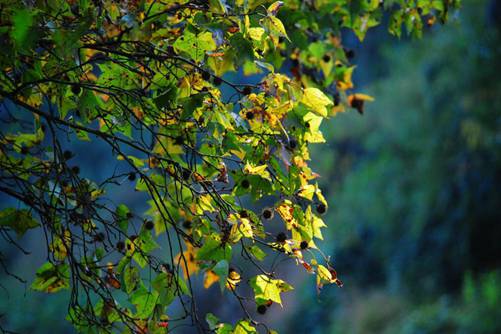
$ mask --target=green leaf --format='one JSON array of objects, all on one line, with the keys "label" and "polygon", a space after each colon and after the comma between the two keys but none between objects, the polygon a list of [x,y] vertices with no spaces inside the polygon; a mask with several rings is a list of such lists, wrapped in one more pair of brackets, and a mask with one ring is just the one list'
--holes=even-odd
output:
[{"label": "green leaf", "polygon": [[22,236],[27,230],[38,227],[39,223],[33,219],[30,212],[25,209],[20,209],[8,208],[0,211],[0,226],[4,226],[10,228],[16,232],[18,236]]},{"label": "green leaf", "polygon": [[33,11],[26,8],[22,8],[15,11],[13,15],[12,20],[13,26],[11,32],[11,36],[18,46],[18,47],[22,47],[23,45],[29,37],[29,31],[33,24],[33,18],[36,12]]},{"label": "green leaf", "polygon": [[189,30],[185,30],[184,34],[176,40],[173,45],[176,50],[180,52],[184,52],[188,54],[194,61],[199,62],[203,60],[205,56],[206,51],[212,51],[216,49],[216,44],[212,37],[212,33],[207,31],[196,35]]},{"label": "green leaf", "polygon": [[[176,296],[177,288],[173,275],[169,273],[161,273],[152,281],[152,287],[158,292],[159,296],[159,303],[165,306],[170,305],[174,300]],[[180,287],[181,291],[182,289],[181,285]]]},{"label": "green leaf", "polygon": [[169,84],[164,91],[162,91],[157,97],[152,100],[159,109],[166,107],[164,108],[170,108],[175,106],[177,102],[178,93],[178,89],[177,88],[174,84],[170,83]]},{"label": "green leaf", "polygon": [[231,259],[231,247],[228,243],[223,244],[219,241],[211,237],[208,237],[205,242],[203,246],[201,247],[197,253],[197,260],[209,260],[218,261],[225,260],[229,262]]},{"label": "green leaf", "polygon": [[227,278],[229,270],[229,265],[227,260],[221,260],[214,266],[212,270],[219,276],[219,281],[218,281],[220,285],[221,291],[224,291]]},{"label": "green leaf", "polygon": [[259,247],[255,245],[253,245],[253,246],[249,248],[250,253],[258,260],[261,261],[266,257],[266,253]]},{"label": "green leaf", "polygon": [[50,293],[56,292],[62,289],[69,289],[69,281],[70,273],[69,266],[66,264],[55,265],[49,262],[47,262],[38,269],[36,273],[36,277],[31,286],[32,289],[35,290]]},{"label": "green leaf", "polygon": [[121,205],[118,205],[115,211],[115,213],[117,217],[117,223],[121,230],[125,233],[127,233],[129,220],[128,215],[130,211],[128,207],[123,204],[119,204]]},{"label": "green leaf", "polygon": [[159,293],[155,290],[149,291],[143,287],[132,294],[130,299],[132,304],[134,304],[136,308],[136,317],[143,319],[149,318],[151,316],[159,298]]},{"label": "green leaf", "polygon": [[140,276],[138,268],[131,266],[129,266],[125,268],[123,276],[124,278],[125,291],[129,294],[134,290],[140,281]]}]

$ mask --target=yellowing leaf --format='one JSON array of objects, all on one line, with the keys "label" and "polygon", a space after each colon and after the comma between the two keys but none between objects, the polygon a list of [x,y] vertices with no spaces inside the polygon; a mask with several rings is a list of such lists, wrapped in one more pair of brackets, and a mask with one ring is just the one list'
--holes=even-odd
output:
[{"label": "yellowing leaf", "polygon": [[265,169],[267,169],[267,165],[254,166],[249,163],[246,163],[243,170],[245,174],[257,175],[261,177],[266,179],[271,180],[271,179],[269,172]]},{"label": "yellowing leaf", "polygon": [[286,224],[287,229],[290,230],[295,226],[297,225],[297,223],[293,215],[294,211],[294,209],[292,205],[292,201],[286,200],[277,206],[276,210],[279,214]]},{"label": "yellowing leaf", "polygon": [[263,28],[259,27],[251,27],[253,28],[249,28],[249,35],[251,38],[252,39],[257,41],[261,41],[262,38],[265,32],[265,31]]},{"label": "yellowing leaf", "polygon": [[226,287],[230,290],[234,290],[241,280],[241,275],[235,270],[231,268],[230,267],[228,274],[226,285]]},{"label": "yellowing leaf", "polygon": [[265,275],[258,275],[250,280],[250,284],[254,291],[255,295],[255,299],[257,304],[264,304],[270,301],[275,302],[281,305],[281,300],[280,293],[292,290],[294,288],[285,282],[285,281],[277,279],[273,279]]},{"label": "yellowing leaf", "polygon": [[319,279],[324,282],[328,282],[330,283],[332,279],[332,276],[330,272],[326,267],[322,265],[318,265],[317,270],[317,274]]},{"label": "yellowing leaf", "polygon": [[205,195],[202,195],[198,197],[198,201],[197,212],[199,214],[204,214],[202,213],[206,211],[208,212],[212,212],[216,210],[212,204],[212,197],[208,194]]},{"label": "yellowing leaf", "polygon": [[342,91],[344,91],[353,88],[352,77],[353,70],[355,69],[355,66],[354,66],[347,68],[343,73],[341,80],[337,80],[337,88]]},{"label": "yellowing leaf", "polygon": [[267,10],[267,14],[271,16],[275,16],[280,8],[282,7],[284,3],[281,1],[277,1],[275,2],[269,6]]},{"label": "yellowing leaf", "polygon": [[334,104],[322,91],[316,88],[306,88],[303,93],[303,96],[301,102],[311,109],[315,113],[323,117],[327,117],[328,115],[327,106]]},{"label": "yellowing leaf", "polygon": [[357,111],[361,114],[363,114],[364,110],[364,102],[367,101],[372,101],[375,99],[374,98],[368,95],[359,93],[356,93],[348,96],[348,102],[351,107],[357,109]]}]

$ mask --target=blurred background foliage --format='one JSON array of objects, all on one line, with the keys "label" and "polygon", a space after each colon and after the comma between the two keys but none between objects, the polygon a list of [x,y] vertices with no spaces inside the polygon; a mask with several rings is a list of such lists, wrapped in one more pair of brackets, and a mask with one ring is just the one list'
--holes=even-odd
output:
[{"label": "blurred background foliage", "polygon": [[376,97],[376,101],[368,106],[362,119],[356,112],[342,114],[326,125],[324,132],[330,145],[330,152],[323,148],[312,155],[320,157],[316,170],[321,174],[331,207],[326,219],[329,226],[329,238],[325,242],[345,283],[345,288],[324,290],[317,298],[306,288],[301,301],[302,308],[291,319],[289,333],[501,333],[501,320],[496,315],[501,305],[501,227],[500,222],[501,186],[501,46],[501,15],[499,1],[465,1],[459,17],[448,26],[432,30],[421,40],[396,45],[382,34],[377,34],[367,41],[372,52],[362,55],[357,72],[373,74],[362,78],[369,94]]},{"label": "blurred background foliage", "polygon": [[[345,284],[344,288],[329,287],[316,295],[313,280],[306,277],[284,310],[274,309],[270,318],[291,310],[289,314],[276,320],[285,333],[501,333],[501,319],[498,315],[501,304],[501,227],[500,223],[501,183],[501,4],[494,0],[465,0],[460,15],[446,26],[429,28],[422,40],[397,41],[386,34],[384,26],[374,30],[363,44],[357,43],[354,35],[345,37],[356,52],[357,84],[377,100],[367,106],[363,117],[354,111],[347,112],[324,124],[323,131],[329,144],[314,147],[312,157],[331,206],[325,218],[329,226],[323,246],[327,253],[334,254],[334,262]],[[68,333],[74,331],[64,319],[66,302],[64,294],[49,296],[28,291],[28,287],[2,274],[0,278],[0,324],[21,333]],[[7,245],[0,245],[1,253],[8,257],[9,270],[27,279],[44,255],[39,253],[25,258]],[[201,303],[210,305],[216,296],[209,293]],[[42,242],[27,234],[35,250]]]}]

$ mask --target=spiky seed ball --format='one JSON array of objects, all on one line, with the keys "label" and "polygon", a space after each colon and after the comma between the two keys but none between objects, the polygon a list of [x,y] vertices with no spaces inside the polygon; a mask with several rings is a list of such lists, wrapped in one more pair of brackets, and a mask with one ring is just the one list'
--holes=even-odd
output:
[{"label": "spiky seed ball", "polygon": [[125,243],[122,241],[118,241],[116,245],[116,248],[120,251],[122,251],[125,247]]},{"label": "spiky seed ball", "polygon": [[350,49],[346,49],[346,47],[344,50],[346,58],[348,59],[352,59],[355,55],[355,54],[354,50]]},{"label": "spiky seed ball", "polygon": [[207,81],[210,80],[211,76],[209,72],[205,71],[204,72],[203,70],[202,75],[203,80]]},{"label": "spiky seed ball", "polygon": [[322,214],[324,214],[326,212],[327,208],[325,204],[323,203],[319,203],[316,208],[317,213]]},{"label": "spiky seed ball", "polygon": [[302,241],[300,244],[300,248],[303,250],[308,248],[308,246],[309,246],[307,241]]},{"label": "spiky seed ball", "polygon": [[153,221],[149,220],[145,222],[144,226],[146,230],[152,230],[154,227],[154,225]]},{"label": "spiky seed ball", "polygon": [[217,76],[213,77],[213,84],[216,86],[220,86],[222,83],[222,79],[219,77],[215,77]]},{"label": "spiky seed ball", "polygon": [[182,174],[182,176],[183,180],[187,181],[190,177],[191,175],[191,171],[188,169],[183,169]]},{"label": "spiky seed ball", "polygon": [[189,220],[185,220],[182,225],[184,225],[182,226],[186,229],[190,229],[192,226],[192,222]]},{"label": "spiky seed ball", "polygon": [[134,172],[130,172],[132,173],[129,173],[128,178],[130,181],[134,181],[136,178],[136,174]]},{"label": "spiky seed ball", "polygon": [[281,233],[277,234],[276,239],[277,242],[282,243],[286,241],[287,237],[285,233],[283,232],[279,232]]},{"label": "spiky seed ball", "polygon": [[81,87],[77,85],[73,85],[71,88],[72,93],[75,95],[79,95],[81,91]]},{"label": "spiky seed ball", "polygon": [[98,233],[94,236],[94,240],[97,242],[103,242],[105,238],[105,237],[104,233],[100,232]]},{"label": "spiky seed ball", "polygon": [[65,160],[68,160],[72,158],[73,157],[73,153],[71,151],[67,150],[66,149],[63,153],[63,156]]},{"label": "spiky seed ball", "polygon": [[265,208],[262,213],[262,217],[267,220],[269,220],[273,218],[274,214],[272,209],[270,208]]},{"label": "spiky seed ball", "polygon": [[257,308],[257,312],[262,315],[264,315],[266,313],[267,309],[268,308],[264,305],[259,305]]},{"label": "spiky seed ball", "polygon": [[243,180],[242,180],[240,184],[241,184],[242,188],[247,189],[250,187],[250,183],[249,180],[245,179]]}]

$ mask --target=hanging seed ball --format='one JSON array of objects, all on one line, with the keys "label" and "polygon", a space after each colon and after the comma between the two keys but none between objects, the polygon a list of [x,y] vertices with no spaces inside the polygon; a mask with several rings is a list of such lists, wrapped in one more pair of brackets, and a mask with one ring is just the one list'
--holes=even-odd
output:
[{"label": "hanging seed ball", "polygon": [[213,77],[213,84],[216,86],[220,86],[222,83],[222,79],[219,77]]},{"label": "hanging seed ball", "polygon": [[254,113],[250,111],[247,111],[245,115],[245,117],[247,120],[251,120],[254,119]]},{"label": "hanging seed ball", "polygon": [[207,81],[210,80],[211,76],[209,72],[205,71],[204,72],[203,70],[202,75],[203,80]]},{"label": "hanging seed ball", "polygon": [[270,208],[265,208],[262,213],[262,217],[267,220],[269,220],[273,218],[274,214],[272,209]]},{"label": "hanging seed ball", "polygon": [[291,149],[295,149],[297,147],[297,143],[298,144],[296,139],[292,138],[289,141],[289,146]]},{"label": "hanging seed ball", "polygon": [[282,243],[286,241],[287,237],[285,233],[284,232],[280,232],[276,237],[276,241],[280,243]]},{"label": "hanging seed ball", "polygon": [[300,244],[300,248],[303,250],[308,248],[308,242],[306,241],[302,241]]},{"label": "hanging seed ball", "polygon": [[354,50],[350,49],[346,49],[346,48],[344,49],[345,55],[348,58],[346,59],[350,59],[354,58],[355,54]]},{"label": "hanging seed ball", "polygon": [[247,211],[245,210],[241,210],[239,213],[240,217],[243,218],[247,218],[249,217]]},{"label": "hanging seed ball", "polygon": [[94,240],[97,242],[103,242],[105,238],[105,237],[104,233],[100,232],[98,233],[94,236]]},{"label": "hanging seed ball", "polygon": [[321,203],[317,205],[316,209],[317,213],[322,214],[324,214],[326,212],[327,208],[325,204]]},{"label": "hanging seed ball", "polygon": [[324,62],[329,62],[331,59],[331,57],[327,54],[325,54],[322,59]]},{"label": "hanging seed ball", "polygon": [[133,181],[136,179],[136,174],[134,172],[130,172],[132,173],[129,173],[128,178],[128,180]]},{"label": "hanging seed ball", "polygon": [[71,88],[71,92],[75,95],[79,95],[81,91],[81,87],[77,85],[72,85]]},{"label": "hanging seed ball", "polygon": [[147,220],[144,225],[145,229],[147,230],[151,230],[154,228],[154,224],[153,221],[149,220]]},{"label": "hanging seed ball", "polygon": [[182,225],[185,229],[190,229],[192,226],[192,222],[189,220],[185,220]]},{"label": "hanging seed ball", "polygon": [[72,158],[73,157],[73,153],[71,151],[67,150],[66,149],[63,153],[63,156],[65,160],[68,160]]},{"label": "hanging seed ball", "polygon": [[264,315],[266,313],[267,309],[268,308],[264,305],[259,305],[257,308],[257,312],[262,315]]},{"label": "hanging seed ball", "polygon": [[250,86],[247,86],[243,88],[242,93],[243,95],[247,95],[251,94],[252,90]]},{"label": "hanging seed ball", "polygon": [[340,104],[341,100],[339,93],[335,93],[333,96],[334,101],[333,101],[335,106],[338,106]]},{"label": "hanging seed ball", "polygon": [[242,180],[240,184],[242,188],[247,189],[250,187],[250,183],[247,179],[243,179],[245,180]]},{"label": "hanging seed ball", "polygon": [[125,243],[122,241],[118,241],[116,245],[116,248],[120,251],[122,251],[125,247]]},{"label": "hanging seed ball", "polygon": [[127,212],[126,215],[127,218],[129,219],[133,218],[133,213],[131,212]]},{"label": "hanging seed ball", "polygon": [[189,179],[191,175],[191,171],[187,169],[183,169],[182,176],[183,180],[185,180],[185,181]]}]

